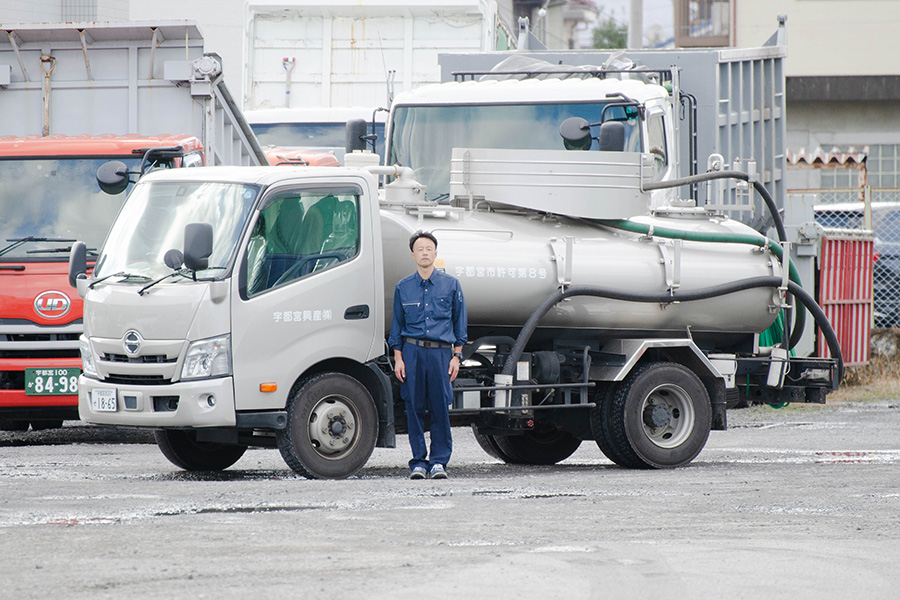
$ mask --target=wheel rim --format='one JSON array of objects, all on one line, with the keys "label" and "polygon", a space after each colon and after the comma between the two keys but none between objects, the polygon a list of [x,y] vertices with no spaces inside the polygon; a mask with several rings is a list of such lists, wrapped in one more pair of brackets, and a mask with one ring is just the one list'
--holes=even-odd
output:
[{"label": "wheel rim", "polygon": [[651,442],[662,448],[669,449],[677,447],[687,440],[694,428],[695,414],[690,395],[681,387],[673,384],[663,384],[653,389],[644,399],[641,409],[641,422],[644,433]]},{"label": "wheel rim", "polygon": [[353,450],[358,440],[357,427],[358,415],[353,404],[347,397],[333,395],[322,399],[314,407],[310,414],[308,429],[311,445],[320,456],[327,459],[338,460]]}]

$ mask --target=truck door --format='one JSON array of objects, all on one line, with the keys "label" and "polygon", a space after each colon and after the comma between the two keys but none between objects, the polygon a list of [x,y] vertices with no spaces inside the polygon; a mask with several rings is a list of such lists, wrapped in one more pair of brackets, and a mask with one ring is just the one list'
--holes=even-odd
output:
[{"label": "truck door", "polygon": [[[377,317],[382,308],[375,304],[380,292],[380,256],[376,251],[376,234],[362,188],[344,183],[340,185],[311,185],[269,192],[255,216],[239,262],[232,322],[232,337],[237,410],[283,408],[289,391],[296,378],[314,364],[332,358],[348,358],[365,363],[374,347],[381,351],[383,328]],[[260,391],[263,383],[270,390],[275,383],[277,391]]]}]

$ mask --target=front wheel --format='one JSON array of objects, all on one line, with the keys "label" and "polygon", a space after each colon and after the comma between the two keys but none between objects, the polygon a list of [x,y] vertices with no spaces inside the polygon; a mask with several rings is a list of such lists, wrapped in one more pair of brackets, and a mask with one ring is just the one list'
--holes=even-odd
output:
[{"label": "front wheel", "polygon": [[155,440],[163,455],[171,462],[180,468],[190,471],[214,471],[226,469],[236,463],[246,451],[246,446],[226,444],[215,442],[202,442],[197,440],[197,431],[191,431],[163,429],[154,431]]},{"label": "front wheel", "polygon": [[29,421],[25,420],[8,419],[6,418],[0,417],[0,431],[27,431],[29,428]]},{"label": "front wheel", "polygon": [[689,369],[675,363],[659,362],[642,365],[630,373],[612,395],[604,411],[598,411],[600,418],[592,421],[596,435],[602,433],[604,444],[611,446],[614,459],[618,464],[635,468],[672,468],[689,464],[704,447],[711,429],[711,405],[708,393],[701,380]]},{"label": "front wheel", "polygon": [[349,477],[359,471],[366,463],[374,450],[378,433],[377,407],[367,389],[354,378],[338,373],[323,373],[308,380],[292,393],[288,400],[288,426],[276,434],[277,445],[287,465],[296,472],[308,478],[336,479]]}]

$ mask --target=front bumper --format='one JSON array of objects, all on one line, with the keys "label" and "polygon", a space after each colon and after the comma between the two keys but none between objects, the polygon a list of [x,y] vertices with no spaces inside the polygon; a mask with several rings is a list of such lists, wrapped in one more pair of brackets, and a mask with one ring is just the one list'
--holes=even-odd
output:
[{"label": "front bumper", "polygon": [[[80,418],[87,423],[127,426],[161,428],[184,428],[233,427],[236,423],[233,378],[229,377],[175,383],[167,385],[132,385],[107,383],[82,375],[79,380],[79,394],[78,407]],[[116,412],[96,411],[91,408],[90,398],[94,390],[115,390]]]}]

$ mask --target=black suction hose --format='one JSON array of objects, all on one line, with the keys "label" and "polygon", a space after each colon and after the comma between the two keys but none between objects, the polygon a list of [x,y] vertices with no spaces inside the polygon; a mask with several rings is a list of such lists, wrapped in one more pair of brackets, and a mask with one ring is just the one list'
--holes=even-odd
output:
[{"label": "black suction hose", "polygon": [[[649,191],[672,188],[720,179],[737,179],[750,182],[750,177],[746,172],[732,171],[712,171],[705,173],[668,181],[651,183],[642,185],[643,191]],[[772,196],[761,182],[754,180],[753,184],[754,188],[763,199],[772,217],[779,241],[783,243],[787,241],[787,235],[782,218]],[[799,333],[796,337],[796,341],[790,340],[791,336],[789,331],[793,320],[792,309],[786,309],[785,314],[785,326],[782,343],[787,348],[793,347],[802,334],[802,328],[798,327]],[[788,305],[791,298],[787,297]]]},{"label": "black suction hose", "polygon": [[[577,296],[592,296],[631,302],[668,304],[674,302],[682,302],[702,300],[760,287],[777,288],[783,286],[783,280],[778,277],[755,277],[687,292],[645,294],[629,292],[594,286],[571,286],[564,290],[558,289],[551,293],[532,314],[522,328],[502,371],[503,375],[513,375],[516,365],[539,322],[551,308],[566,298]],[[837,382],[841,382],[843,375],[843,358],[838,338],[825,314],[812,297],[799,285],[791,281],[788,285],[788,290],[798,298],[810,312],[821,329],[832,356],[837,362]]]},{"label": "black suction hose", "polygon": [[[750,176],[746,173],[739,171],[714,171],[668,181],[643,184],[641,189],[648,191],[672,188],[720,179],[737,179],[750,182]],[[774,200],[769,192],[760,181],[752,181],[754,188],[763,199],[772,217],[780,243],[787,241],[787,236],[783,221]]]},{"label": "black suction hose", "polygon": [[[709,243],[710,242],[746,244],[768,249],[784,264],[783,249],[779,244],[762,235],[736,234],[732,233],[724,234],[701,231],[689,231],[657,226],[625,219],[604,219],[597,222],[609,227],[648,236],[655,236],[663,238]],[[799,342],[804,332],[806,316],[805,310],[798,310],[793,325],[793,330],[789,335],[787,348],[791,349]],[[802,286],[799,272],[796,267],[794,262],[788,261],[790,279],[796,283]],[[789,324],[786,318],[785,327]]]}]

